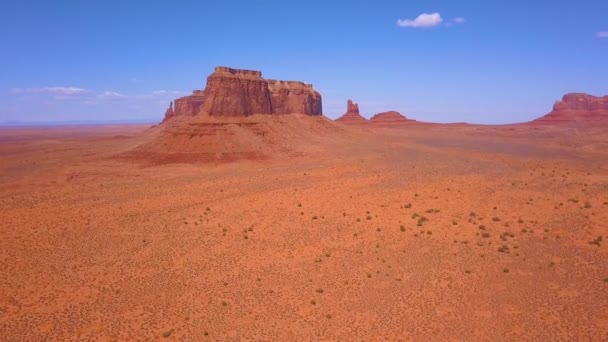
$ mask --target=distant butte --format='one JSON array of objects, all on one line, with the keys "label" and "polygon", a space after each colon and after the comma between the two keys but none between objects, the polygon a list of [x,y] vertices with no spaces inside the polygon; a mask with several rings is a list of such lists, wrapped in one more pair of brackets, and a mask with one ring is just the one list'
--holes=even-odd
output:
[{"label": "distant butte", "polygon": [[364,123],[368,121],[367,119],[360,115],[359,110],[358,104],[354,103],[351,99],[348,99],[347,104],[347,112],[335,121],[348,124],[359,124]]},{"label": "distant butte", "polygon": [[382,112],[374,115],[370,120],[370,122],[380,126],[391,126],[405,124],[414,123],[418,121],[409,119],[400,113],[396,111],[388,111],[386,112]]},{"label": "distant butte", "polygon": [[179,116],[191,116],[204,115],[216,117],[231,117],[248,116],[256,114],[291,114],[322,115],[322,102],[321,95],[313,89],[312,85],[297,81],[268,80],[263,78],[261,71],[244,70],[225,67],[215,67],[214,72],[207,79],[205,90],[194,90],[191,95],[179,98],[172,102],[166,112],[163,122]]},{"label": "distant butte", "polygon": [[551,112],[531,122],[533,123],[544,124],[557,124],[598,125],[608,125],[608,96],[598,97],[582,93],[570,93],[563,96],[562,100],[555,103]]}]

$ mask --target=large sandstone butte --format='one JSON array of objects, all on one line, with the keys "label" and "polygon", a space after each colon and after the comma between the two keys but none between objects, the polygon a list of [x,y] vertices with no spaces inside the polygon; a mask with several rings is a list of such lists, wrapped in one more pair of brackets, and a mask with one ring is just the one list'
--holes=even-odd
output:
[{"label": "large sandstone butte", "polygon": [[417,122],[416,120],[409,119],[400,113],[396,111],[389,111],[385,112],[382,112],[374,115],[370,120],[371,123],[382,126],[392,126]]},{"label": "large sandstone butte", "polygon": [[248,116],[256,114],[292,114],[322,115],[322,104],[321,95],[313,89],[312,85],[297,81],[265,80],[259,71],[235,69],[224,67],[215,67],[214,72],[207,79],[205,90],[194,90],[191,95],[176,99],[174,104],[170,105],[165,114],[164,122],[178,116],[188,116],[205,115],[217,117],[229,117]]},{"label": "large sandstone butte", "polygon": [[368,121],[367,119],[360,115],[359,110],[358,104],[354,103],[351,99],[348,99],[347,104],[347,112],[335,121],[348,124],[359,124],[364,123]]},{"label": "large sandstone butte", "polygon": [[216,67],[214,72],[209,76],[204,90],[194,90],[192,94],[175,100],[167,110],[162,124],[149,130],[143,143],[125,153],[125,157],[133,157],[155,163],[188,162],[219,162],[301,156],[317,152],[317,142],[333,137],[344,129],[322,115],[321,95],[313,89],[311,84],[294,81],[265,80],[259,71],[243,70],[221,67]]},{"label": "large sandstone butte", "polygon": [[555,103],[552,112],[533,121],[533,123],[550,124],[580,124],[585,125],[589,124],[594,125],[608,125],[608,96],[598,97],[582,93],[570,93],[563,96],[562,100]]}]

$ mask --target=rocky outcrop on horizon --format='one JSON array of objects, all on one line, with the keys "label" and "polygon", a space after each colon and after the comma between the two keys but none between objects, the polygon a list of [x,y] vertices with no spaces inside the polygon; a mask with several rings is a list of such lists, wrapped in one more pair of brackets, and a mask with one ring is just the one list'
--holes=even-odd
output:
[{"label": "rocky outcrop on horizon", "polygon": [[388,125],[386,126],[404,124],[418,122],[415,120],[409,119],[400,113],[396,111],[386,111],[388,112],[383,112],[375,114],[370,120],[370,122],[380,125]]},{"label": "rocky outcrop on horizon", "polygon": [[600,124],[604,125],[608,124],[608,96],[598,97],[592,95],[581,93],[570,93],[563,96],[562,100],[555,103],[552,112],[531,122],[533,123],[556,124],[570,124],[574,123],[581,124]]},{"label": "rocky outcrop on horizon", "polygon": [[247,116],[255,114],[295,114],[322,115],[322,102],[321,95],[313,89],[312,85],[296,81],[267,80],[263,78],[261,72],[257,71],[236,69],[225,67],[216,67],[211,75],[207,79],[205,90],[196,90],[190,95],[176,99],[167,110],[163,122],[177,116],[187,116],[206,115],[218,117],[230,117]]},{"label": "rocky outcrop on horizon", "polygon": [[367,119],[360,115],[359,110],[358,104],[353,102],[351,99],[348,99],[347,104],[347,112],[343,115],[334,121],[348,124],[353,123],[357,124],[360,123],[364,123],[368,121]]}]

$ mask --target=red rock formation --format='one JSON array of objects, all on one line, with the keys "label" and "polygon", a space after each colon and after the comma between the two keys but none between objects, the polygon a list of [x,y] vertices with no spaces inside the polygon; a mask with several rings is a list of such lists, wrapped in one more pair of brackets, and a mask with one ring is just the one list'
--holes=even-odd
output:
[{"label": "red rock formation", "polygon": [[292,81],[268,80],[268,83],[271,95],[271,101],[274,114],[301,113],[317,115],[322,115],[322,103],[320,94],[313,89],[311,84],[306,84],[302,82]]},{"label": "red rock formation", "polygon": [[195,90],[192,95],[179,98],[175,100],[173,114],[174,116],[179,115],[188,115],[192,116],[197,114],[201,112],[202,106],[205,98],[204,96],[204,92],[200,90]]},{"label": "red rock formation", "polygon": [[163,121],[164,122],[174,116],[173,101],[169,103],[171,104],[170,105],[169,108],[166,110],[165,115]]},{"label": "red rock formation", "polygon": [[358,104],[354,103],[353,103],[351,99],[348,99],[347,104],[347,113],[355,113],[359,114],[359,109]]},{"label": "red rock formation", "polygon": [[244,70],[240,70],[223,67],[216,67],[215,72],[208,77],[205,92],[205,98],[202,110],[206,113],[213,116],[246,116],[254,114],[259,114],[272,113],[272,107],[268,82],[261,77],[261,72],[257,71]]},{"label": "red rock formation", "polygon": [[339,118],[335,120],[342,123],[351,124],[357,124],[364,123],[369,121],[359,114],[359,109],[358,104],[354,103],[351,99],[348,99],[347,104],[347,112]]},{"label": "red rock formation", "polygon": [[591,95],[580,93],[571,93],[563,96],[562,100],[555,103],[552,112],[531,122],[533,123],[556,124],[591,124],[595,125],[600,124],[604,125],[608,123],[608,96],[600,97],[596,97]]},{"label": "red rock formation", "polygon": [[313,89],[311,85],[300,82],[268,80],[264,79],[260,71],[234,69],[225,67],[216,67],[214,73],[208,77],[205,90],[195,90],[192,95],[180,98],[175,101],[175,107],[167,111],[164,121],[176,116],[187,116],[204,115],[225,117],[240,116],[247,116],[255,114],[286,114],[293,113],[313,115],[322,115],[322,104],[321,95]]},{"label": "red rock formation", "polygon": [[409,119],[404,116],[396,111],[389,111],[376,114],[369,121],[378,125],[388,126],[406,124],[416,122],[416,120]]}]

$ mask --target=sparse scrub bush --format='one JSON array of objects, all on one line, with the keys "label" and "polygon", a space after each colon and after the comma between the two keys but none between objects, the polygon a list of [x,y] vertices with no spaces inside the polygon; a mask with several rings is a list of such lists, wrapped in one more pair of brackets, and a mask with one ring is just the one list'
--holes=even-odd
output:
[{"label": "sparse scrub bush", "polygon": [[509,247],[506,245],[502,245],[502,246],[498,248],[498,252],[505,253],[509,253]]},{"label": "sparse scrub bush", "polygon": [[427,221],[429,220],[425,217],[423,216],[419,218],[417,224],[419,226],[421,226]]},{"label": "sparse scrub bush", "polygon": [[594,244],[598,246],[599,248],[601,245],[601,241],[602,243],[603,238],[602,236],[598,236],[597,238],[589,242],[590,244]]}]

